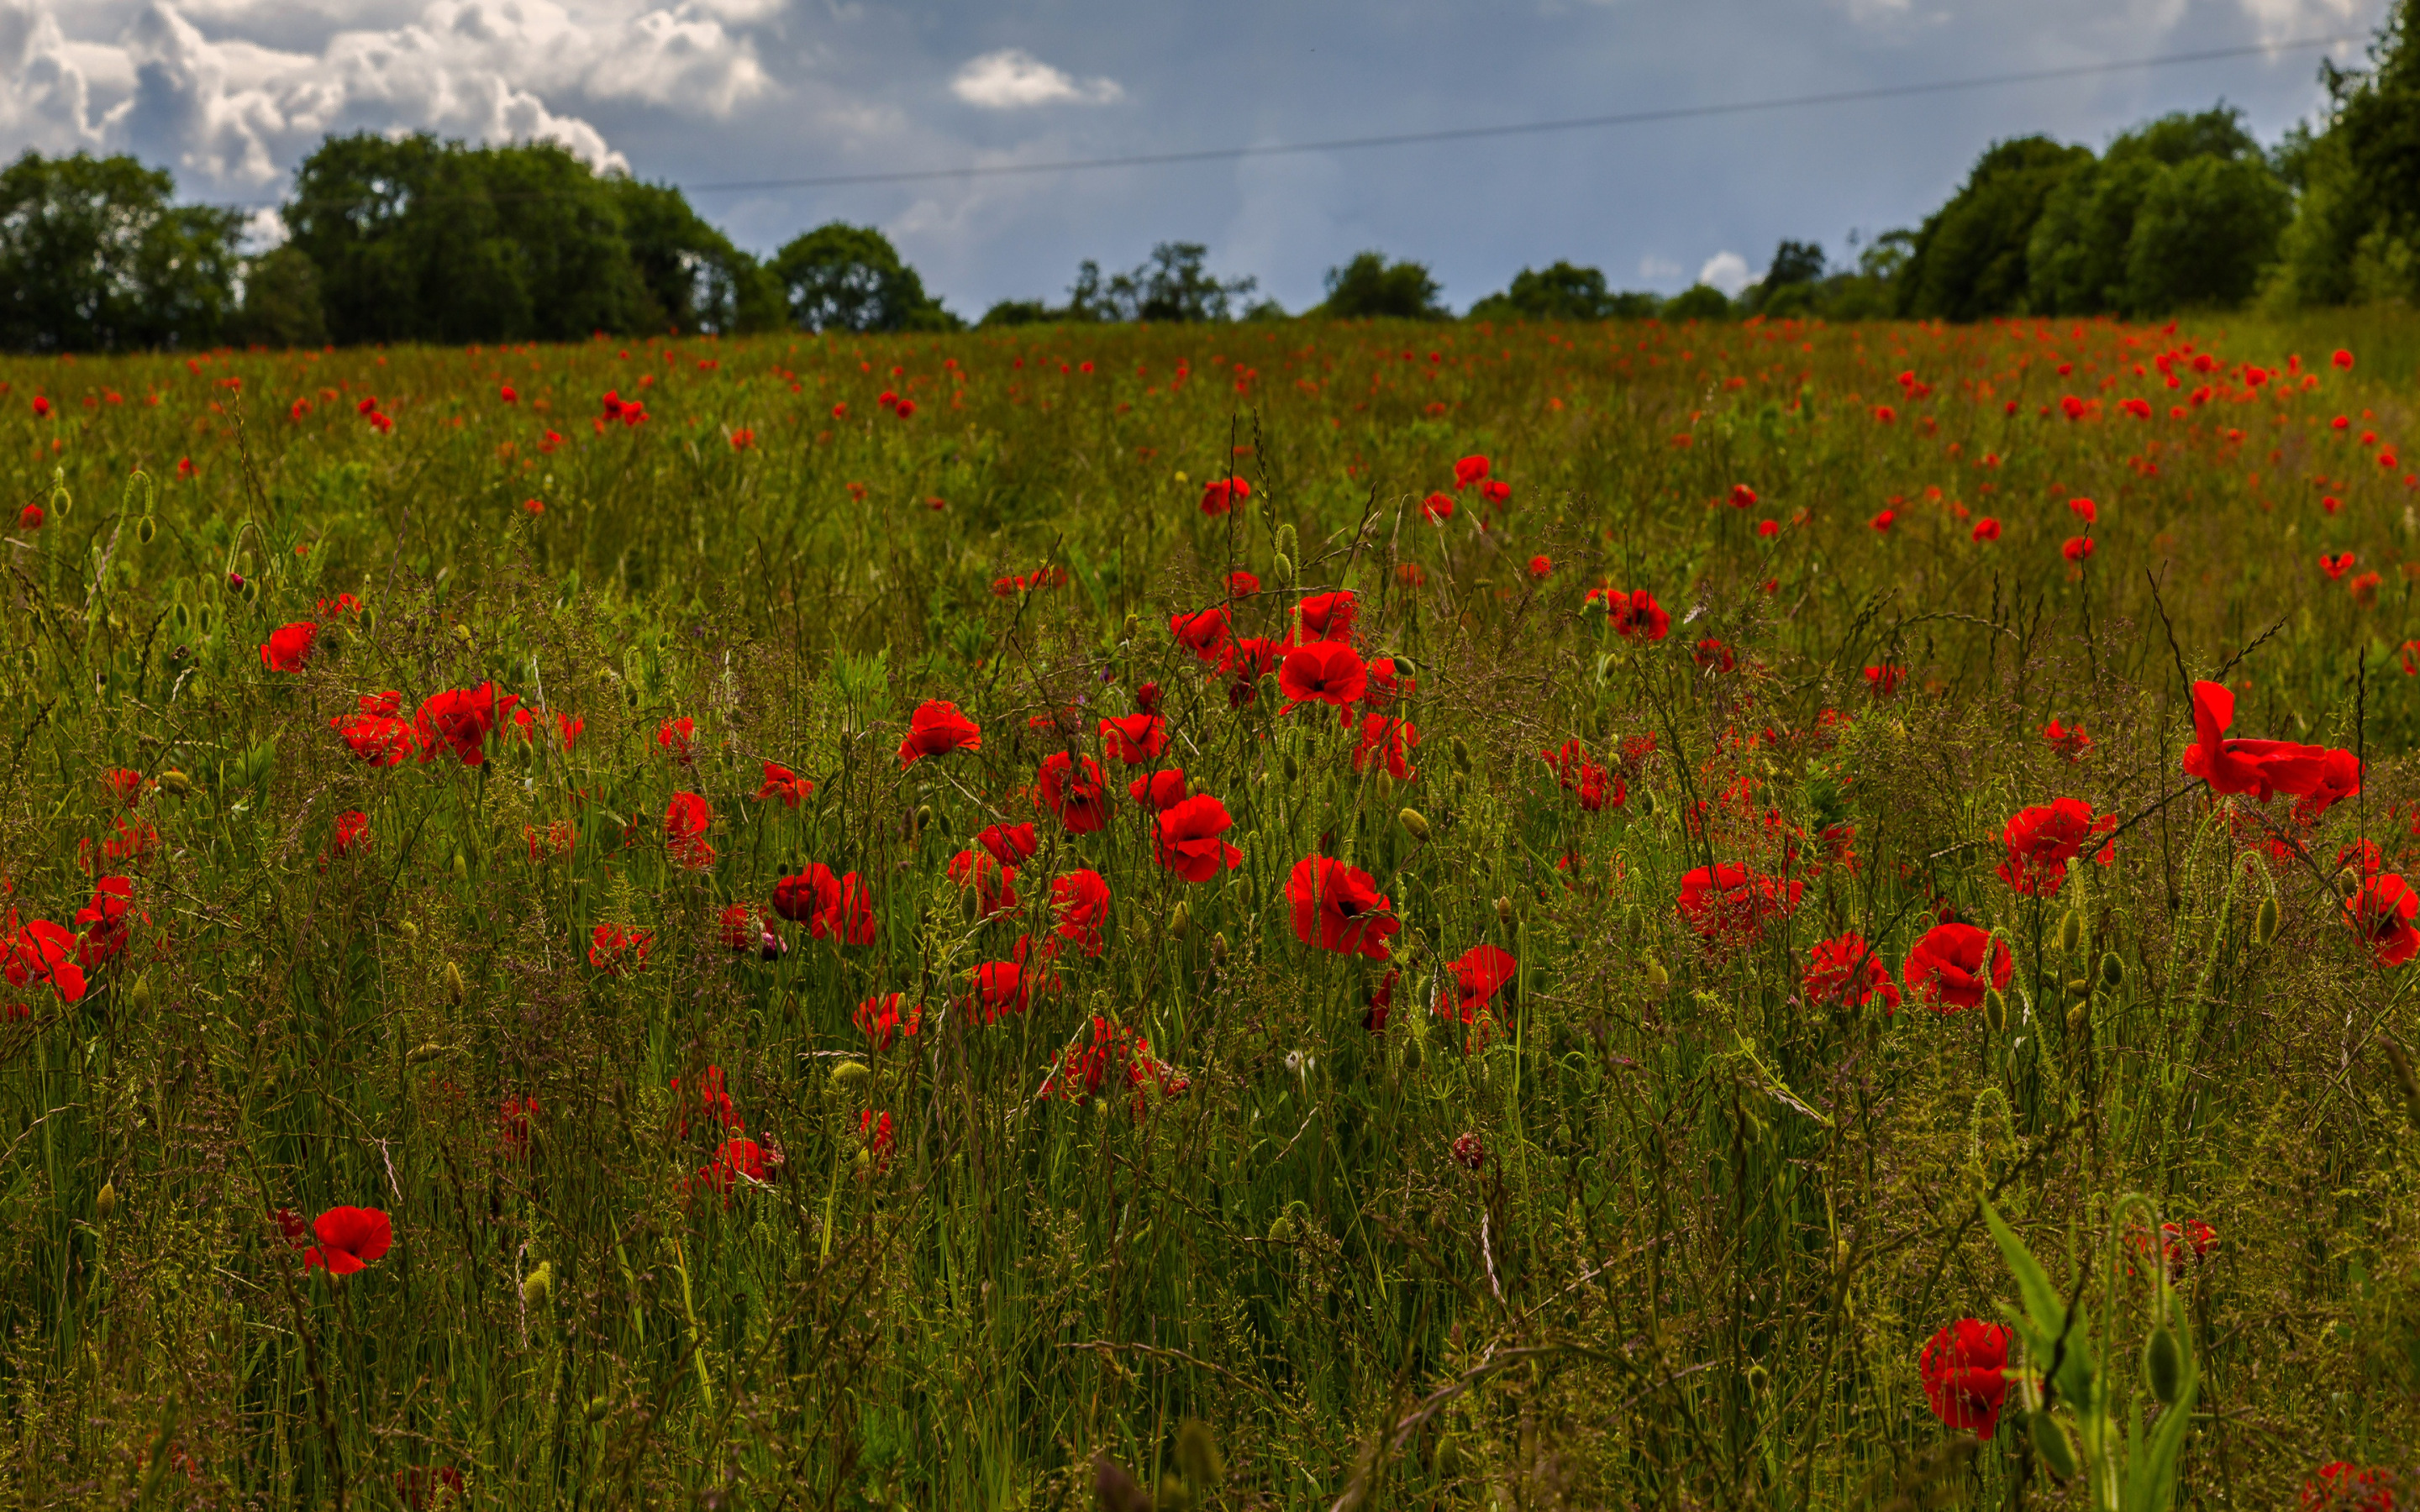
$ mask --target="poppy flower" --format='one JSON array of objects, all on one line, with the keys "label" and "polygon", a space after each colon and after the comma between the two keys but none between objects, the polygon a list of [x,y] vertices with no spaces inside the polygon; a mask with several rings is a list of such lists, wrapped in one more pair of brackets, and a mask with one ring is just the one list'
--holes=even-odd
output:
[{"label": "poppy flower", "polygon": [[1793,877],[1785,883],[1737,863],[1726,862],[1711,867],[1699,867],[1683,873],[1676,907],[1686,922],[1709,945],[1725,946],[1754,938],[1767,918],[1786,918],[1797,908],[1803,898],[1804,882]]},{"label": "poppy flower", "polygon": [[1099,832],[1107,824],[1108,803],[1101,768],[1091,757],[1080,757],[1072,762],[1067,751],[1053,751],[1041,764],[1035,795],[1040,805],[1051,810],[1071,834]]},{"label": "poppy flower", "polygon": [[679,1098],[681,1080],[677,1076],[671,1080],[670,1088],[675,1096],[678,1136],[685,1138],[690,1136],[692,1114],[710,1127],[734,1130],[744,1127],[744,1119],[737,1113],[734,1102],[726,1088],[726,1074],[718,1065],[708,1065],[688,1099]]},{"label": "poppy flower", "polygon": [[1162,691],[1156,682],[1147,681],[1135,686],[1134,696],[1139,713],[1156,714],[1162,700]]},{"label": "poppy flower", "polygon": [[[1406,673],[1398,672],[1394,657],[1379,657],[1368,662],[1365,669],[1368,681],[1362,701],[1368,708],[1386,709],[1397,700],[1417,690],[1418,681]],[[1340,727],[1349,726],[1351,722],[1349,713],[1340,710]]]},{"label": "poppy flower", "polygon": [[1103,950],[1101,929],[1108,919],[1111,895],[1106,881],[1095,872],[1085,868],[1052,880],[1052,891],[1056,937],[1073,944],[1087,956],[1098,957]]},{"label": "poppy flower", "polygon": [[709,1163],[697,1171],[696,1183],[725,1196],[743,1183],[753,1185],[766,1183],[769,1167],[768,1158],[765,1149],[751,1138],[737,1137],[723,1141]]},{"label": "poppy flower", "polygon": [[[1493,944],[1480,943],[1450,964],[1456,994],[1454,1005],[1462,1024],[1470,1025],[1485,1011],[1494,995],[1517,976],[1516,957]],[[1441,995],[1438,1005],[1441,1011],[1446,1007]]]},{"label": "poppy flower", "polygon": [[2070,563],[2079,563],[2091,556],[2096,548],[2095,541],[2089,535],[2080,535],[2068,538],[2061,546],[2062,557]]},{"label": "poppy flower", "polygon": [[281,672],[299,672],[302,671],[311,652],[318,626],[311,622],[295,622],[282,626],[271,632],[268,642],[258,647],[260,660],[265,669]]},{"label": "poppy flower", "polygon": [[1656,641],[1664,640],[1669,631],[1670,616],[1647,590],[1636,590],[1628,593],[1613,592],[1607,594],[1610,624],[1615,632],[1625,639]]},{"label": "poppy flower", "polygon": [[1162,810],[1158,816],[1156,858],[1158,864],[1189,883],[1211,881],[1220,870],[1235,867],[1243,857],[1239,849],[1218,839],[1232,827],[1233,819],[1218,798],[1206,794],[1183,799]]},{"label": "poppy flower", "polygon": [[131,909],[133,887],[131,878],[120,876],[100,877],[90,902],[74,915],[74,921],[82,931],[76,945],[76,964],[90,972],[123,951],[128,936],[127,918]]},{"label": "poppy flower", "polygon": [[1899,1006],[1902,997],[1885,963],[1860,933],[1851,932],[1813,945],[1801,981],[1808,1003],[1841,1010],[1860,1008],[1879,996],[1889,1010]]},{"label": "poppy flower", "polygon": [[685,765],[692,764],[695,736],[695,720],[689,717],[680,717],[663,721],[656,734],[656,744],[675,762]]},{"label": "poppy flower", "polygon": [[2013,970],[2009,947],[1974,925],[1953,921],[1936,925],[1916,942],[1904,962],[1901,976],[1906,987],[1937,1011],[1946,1014],[1981,1005],[1988,990],[2005,988]]},{"label": "poppy flower", "polygon": [[970,972],[970,994],[963,1006],[971,1013],[980,1011],[982,1023],[989,1025],[1005,1013],[1025,1013],[1035,993],[1047,990],[1053,979],[1027,964],[1028,942],[1021,936],[1011,959],[982,963]]},{"label": "poppy flower", "polygon": [[2088,498],[2078,497],[2070,500],[2068,505],[2071,511],[2087,525],[2097,523],[2097,506],[2094,501]]},{"label": "poppy flower", "polygon": [[1182,768],[1165,768],[1136,779],[1127,785],[1133,802],[1156,812],[1163,811],[1185,799],[1188,795],[1188,781]]},{"label": "poppy flower", "polygon": [[1018,902],[1013,887],[1016,869],[1004,865],[986,851],[962,850],[954,855],[948,866],[949,879],[962,889],[971,887],[975,895],[978,918],[986,920],[1013,913]]},{"label": "poppy flower", "polygon": [[1482,498],[1500,508],[1509,501],[1512,490],[1510,484],[1498,479],[1491,479],[1481,483],[1480,487]]},{"label": "poppy flower", "polygon": [[333,1275],[352,1274],[386,1255],[392,1243],[392,1225],[387,1213],[376,1209],[342,1206],[322,1212],[311,1227],[318,1243],[304,1252],[305,1269],[325,1269]]},{"label": "poppy flower", "polygon": [[1274,638],[1246,637],[1228,643],[1220,654],[1220,671],[1229,680],[1228,691],[1231,706],[1241,707],[1256,700],[1258,680],[1277,670],[1280,660],[1291,649],[1286,642]]},{"label": "poppy flower", "polygon": [[1359,656],[1348,646],[1338,641],[1323,640],[1294,648],[1286,654],[1279,669],[1280,686],[1290,708],[1295,704],[1317,700],[1340,707],[1359,699],[1367,687],[1367,669]]},{"label": "poppy flower", "polygon": [[358,715],[334,717],[329,722],[358,758],[375,766],[396,766],[419,748],[418,737],[413,727],[395,716],[400,701],[400,693],[391,690],[381,694],[358,696]]},{"label": "poppy flower", "polygon": [[2090,805],[2071,797],[2057,798],[2051,805],[2027,807],[2009,818],[2003,829],[2007,856],[1996,873],[2019,894],[2046,896],[2057,892],[2063,885],[2069,864],[2091,839],[2116,828],[2116,814],[2094,817]]},{"label": "poppy flower", "polygon": [[788,768],[766,760],[763,764],[763,781],[756,795],[758,801],[775,797],[791,809],[797,809],[802,800],[813,794],[814,787],[813,779],[802,778]]},{"label": "poppy flower", "polygon": [[1984,1442],[1992,1441],[2009,1381],[2007,1366],[2012,1330],[2007,1326],[1964,1318],[1939,1330],[1920,1351],[1918,1365],[1920,1381],[1932,1412],[1950,1428],[1972,1432]]},{"label": "poppy flower", "polygon": [[30,532],[41,530],[46,520],[46,512],[39,503],[27,503],[20,512],[18,522],[21,529]]},{"label": "poppy flower", "polygon": [[1452,499],[1442,491],[1430,493],[1422,502],[1422,513],[1427,519],[1435,523],[1441,523],[1451,517],[1455,507]]},{"label": "poppy flower", "polygon": [[957,750],[979,751],[983,748],[980,728],[950,702],[937,700],[925,702],[912,714],[908,732],[898,749],[899,766],[903,770],[923,757],[943,755]]},{"label": "poppy flower", "polygon": [[1349,589],[1305,597],[1298,608],[1305,632],[1318,640],[1344,640],[1358,611],[1357,596]]},{"label": "poppy flower", "polygon": [[[2394,1489],[2397,1479],[2391,1470],[2360,1468],[2346,1460],[2334,1460],[2319,1466],[2304,1483],[2301,1492],[2302,1512],[2396,1512]],[[2350,366],[2349,354],[2338,352],[2342,366]]]},{"label": "poppy flower", "polygon": [[2078,727],[2064,727],[2056,717],[2053,717],[2042,729],[2041,734],[2055,751],[2070,762],[2074,762],[2090,749],[2094,742]]},{"label": "poppy flower", "polygon": [[1906,669],[1891,664],[1868,665],[1861,673],[1869,692],[1879,697],[1888,697],[1895,693],[1906,675]]},{"label": "poppy flower", "polygon": [[987,826],[977,834],[975,841],[1003,867],[1016,867],[1034,855],[1039,846],[1033,824],[1026,823],[1012,825],[997,824]]},{"label": "poppy flower", "polygon": [[2420,950],[2420,929],[2413,928],[2414,912],[2420,912],[2420,897],[2401,876],[2389,873],[2370,877],[2345,909],[2347,921],[2379,967],[2394,967],[2409,963]]},{"label": "poppy flower", "polygon": [[1206,482],[1201,501],[1201,512],[1207,516],[1220,516],[1251,495],[1251,487],[1249,482],[1236,475]]},{"label": "poppy flower", "polygon": [[1551,575],[1553,565],[1550,557],[1542,554],[1531,556],[1527,565],[1528,575],[1532,580],[1543,580]]},{"label": "poppy flower", "polygon": [[667,850],[681,866],[692,870],[703,870],[712,865],[716,853],[706,837],[712,819],[710,805],[702,795],[681,791],[668,800],[663,823]]},{"label": "poppy flower", "polygon": [[1108,750],[1126,765],[1145,764],[1160,756],[1167,747],[1167,720],[1151,713],[1139,713],[1131,716],[1101,719],[1097,728]]},{"label": "poppy flower", "polygon": [[1885,509],[1869,519],[1869,527],[1878,533],[1886,532],[1892,528],[1896,518],[1896,511],[1889,509]]},{"label": "poppy flower", "polygon": [[1338,953],[1358,953],[1372,960],[1386,960],[1388,954],[1388,939],[1400,931],[1402,922],[1388,914],[1389,900],[1376,891],[1371,875],[1329,857],[1316,855],[1300,859],[1291,871],[1286,887],[1294,931],[1301,942]]},{"label": "poppy flower", "polygon": [[112,768],[103,773],[103,782],[113,800],[131,810],[152,785],[138,771],[123,768]]},{"label": "poppy flower", "polygon": [[2331,778],[2330,751],[2323,748],[2282,741],[2222,738],[2232,722],[2235,702],[2233,693],[2220,683],[2197,681],[2191,691],[2196,741],[2183,753],[2182,769],[2186,775],[2202,779],[2216,795],[2251,795],[2263,804],[2278,792],[2298,795],[2315,793]]},{"label": "poppy flower", "polygon": [[768,917],[752,905],[743,902],[730,904],[721,914],[718,926],[719,940],[725,949],[737,952],[760,952],[765,960],[777,960],[786,949],[786,942],[774,931]]},{"label": "poppy flower", "polygon": [[1736,650],[1717,638],[1708,638],[1700,640],[1693,653],[1693,659],[1699,668],[1728,674],[1736,669]]},{"label": "poppy flower", "polygon": [[49,982],[63,1002],[75,1002],[83,996],[86,984],[84,971],[74,958],[75,939],[67,929],[47,919],[31,919],[8,936],[6,957],[0,957],[0,972],[11,985],[23,990],[37,982]]},{"label": "poppy flower", "polygon": [[1227,586],[1231,597],[1249,597],[1260,592],[1261,584],[1255,574],[1242,569],[1237,569],[1228,574]]},{"label": "poppy flower", "polygon": [[1996,542],[2002,538],[2002,523],[1993,517],[1983,517],[1977,521],[1971,532],[1971,540],[1980,543]]},{"label": "poppy flower", "polygon": [[1626,790],[1622,781],[1590,761],[1586,747],[1577,737],[1572,737],[1559,748],[1542,748],[1540,756],[1555,773],[1561,789],[1574,793],[1583,811],[1600,812],[1608,800],[1618,808],[1626,800]]},{"label": "poppy flower", "polygon": [[872,1049],[876,1052],[888,1051],[898,1039],[919,1035],[922,1026],[923,1003],[914,1004],[903,1018],[902,1008],[904,994],[895,992],[867,998],[859,1005],[853,1015],[853,1024],[866,1037]]},{"label": "poppy flower", "polygon": [[341,856],[368,848],[370,837],[367,816],[363,811],[351,810],[338,815],[332,843],[333,854]]},{"label": "poppy flower", "polygon": [[629,929],[613,924],[597,924],[593,929],[588,957],[593,968],[617,974],[627,965],[633,968],[644,964],[652,945],[653,932]]},{"label": "poppy flower", "polygon": [[1373,713],[1363,715],[1353,757],[1354,771],[1361,772],[1373,758],[1383,763],[1384,767],[1396,780],[1409,780],[1416,775],[1406,760],[1406,751],[1419,743],[1420,731],[1407,719]]},{"label": "poppy flower", "polygon": [[1226,607],[1218,606],[1189,614],[1181,612],[1171,615],[1170,627],[1173,638],[1204,663],[1218,662],[1229,638],[1230,621]]},{"label": "poppy flower", "polygon": [[446,689],[433,695],[420,705],[413,720],[422,760],[430,760],[442,752],[453,754],[465,766],[485,764],[484,745],[518,701],[514,695],[499,695],[490,680],[473,689]]},{"label": "poppy flower", "polygon": [[1458,459],[1453,468],[1456,491],[1460,490],[1487,477],[1490,471],[1490,460],[1486,455],[1473,455]]}]

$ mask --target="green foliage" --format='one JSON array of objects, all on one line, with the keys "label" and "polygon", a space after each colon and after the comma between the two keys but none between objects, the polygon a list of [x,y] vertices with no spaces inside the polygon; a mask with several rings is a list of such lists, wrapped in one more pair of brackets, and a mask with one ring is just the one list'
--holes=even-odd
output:
[{"label": "green foliage", "polygon": [[783,289],[791,323],[806,332],[934,332],[958,329],[961,323],[925,292],[920,275],[902,261],[889,239],[876,228],[832,222],[784,243],[769,265]]},{"label": "green foliage", "polygon": [[203,347],[214,342],[234,308],[240,212],[170,204],[174,185],[167,172],[146,169],[130,156],[48,158],[30,149],[0,173],[0,350],[96,351],[176,346]]},{"label": "green foliage", "polygon": [[1693,320],[1720,321],[1730,319],[1734,312],[1733,301],[1715,288],[1699,283],[1665,302],[1661,313],[1664,319],[1675,322]]},{"label": "green foliage", "polygon": [[1559,261],[1542,270],[1520,270],[1507,289],[1475,301],[1466,319],[1593,321],[1614,318],[1643,319],[1654,316],[1661,303],[1651,294],[1610,291],[1601,270]]},{"label": "green foliage", "polygon": [[320,300],[318,269],[301,250],[288,245],[250,260],[245,269],[241,307],[228,324],[227,336],[239,344],[283,347],[308,347],[326,344],[329,334]]},{"label": "green foliage", "polygon": [[1325,276],[1326,297],[1318,313],[1340,319],[1385,317],[1408,318],[1442,318],[1447,313],[1439,301],[1440,287],[1425,265],[1408,260],[1390,262],[1381,252],[1366,251],[1356,255],[1346,265],[1329,269]]},{"label": "green foliage", "polygon": [[780,278],[695,214],[678,190],[613,176],[606,180],[617,204],[630,259],[648,298],[642,314],[645,330],[727,334],[775,330],[785,324],[785,300]]},{"label": "green foliage", "polygon": [[1921,318],[1973,320],[2024,310],[2030,284],[2029,242],[2050,195],[2070,175],[2093,160],[2090,151],[2037,135],[1996,143],[1983,154],[1958,193],[1916,230],[1899,288],[1900,313]]}]

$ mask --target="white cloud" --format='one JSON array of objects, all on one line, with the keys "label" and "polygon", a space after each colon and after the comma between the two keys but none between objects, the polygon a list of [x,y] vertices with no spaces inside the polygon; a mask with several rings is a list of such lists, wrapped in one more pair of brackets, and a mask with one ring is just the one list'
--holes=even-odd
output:
[{"label": "white cloud", "polygon": [[952,84],[953,92],[969,103],[989,109],[1011,109],[1062,102],[1102,104],[1119,100],[1125,92],[1115,81],[1104,77],[1079,82],[1020,49],[1011,48],[972,58],[961,68]]},{"label": "white cloud", "polygon": [[1754,278],[1745,258],[1736,253],[1726,250],[1718,253],[1702,266],[1698,276],[1698,282],[1714,287],[1728,296],[1736,297]]},{"label": "white cloud", "polygon": [[2266,43],[2322,35],[2345,27],[2363,12],[2360,0],[2239,0],[2245,15],[2255,23],[2261,40]]},{"label": "white cloud", "polygon": [[35,0],[0,0],[0,139],[11,147],[29,147],[56,152],[92,145],[98,136],[89,121],[90,87],[85,69],[80,66],[54,14],[36,8]]},{"label": "white cloud", "polygon": [[1683,265],[1670,259],[1651,254],[1642,256],[1638,265],[1638,274],[1641,279],[1652,282],[1658,282],[1677,278],[1683,271]]}]

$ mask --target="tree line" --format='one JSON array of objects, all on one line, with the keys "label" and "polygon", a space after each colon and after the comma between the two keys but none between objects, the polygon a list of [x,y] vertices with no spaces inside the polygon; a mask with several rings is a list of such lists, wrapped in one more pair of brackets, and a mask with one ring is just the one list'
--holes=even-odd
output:
[{"label": "tree line", "polygon": [[[0,349],[82,350],[169,347],[585,339],[593,333],[953,330],[963,327],[878,230],[834,222],[801,234],[764,259],[737,247],[671,187],[596,170],[552,143],[473,147],[424,134],[394,140],[366,133],[328,139],[301,165],[283,215],[289,239],[261,255],[243,255],[240,212],[176,203],[171,177],[128,157],[24,155],[0,172]],[[2319,119],[2264,149],[2231,108],[2169,115],[2119,135],[2101,153],[2039,134],[1993,144],[1949,199],[1917,226],[1851,243],[1852,261],[1835,266],[1815,241],[1782,240],[1762,276],[1734,298],[1702,284],[1671,297],[1613,288],[1600,270],[1564,261],[1521,273],[1464,313],[1472,319],[1726,318],[1743,315],[1973,319],[2011,314],[2147,316],[2258,303],[2276,308],[2420,299],[2420,68],[2406,0],[2397,0],[2360,70],[2322,65],[2329,103]],[[1264,320],[1289,317],[1251,279],[1214,276],[1202,243],[1166,242],[1127,271],[1082,262],[1063,301],[1002,300],[974,322],[986,328],[1037,322]],[[1450,318],[1430,269],[1372,250],[1330,270],[1314,316]]]}]

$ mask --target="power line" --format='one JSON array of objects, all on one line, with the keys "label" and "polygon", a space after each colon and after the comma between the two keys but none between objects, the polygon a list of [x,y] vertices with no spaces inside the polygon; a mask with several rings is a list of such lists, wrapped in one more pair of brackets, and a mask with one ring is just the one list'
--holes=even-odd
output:
[{"label": "power line", "polygon": [[744,193],[1167,165],[1550,133],[1878,100],[2076,78],[2329,47],[2366,39],[2358,37],[2328,37],[2244,45],[2150,57],[1745,101],[1676,107],[1492,126],[1478,126],[1285,144],[1271,144],[1032,163],[988,164],[688,185],[686,193]]}]

